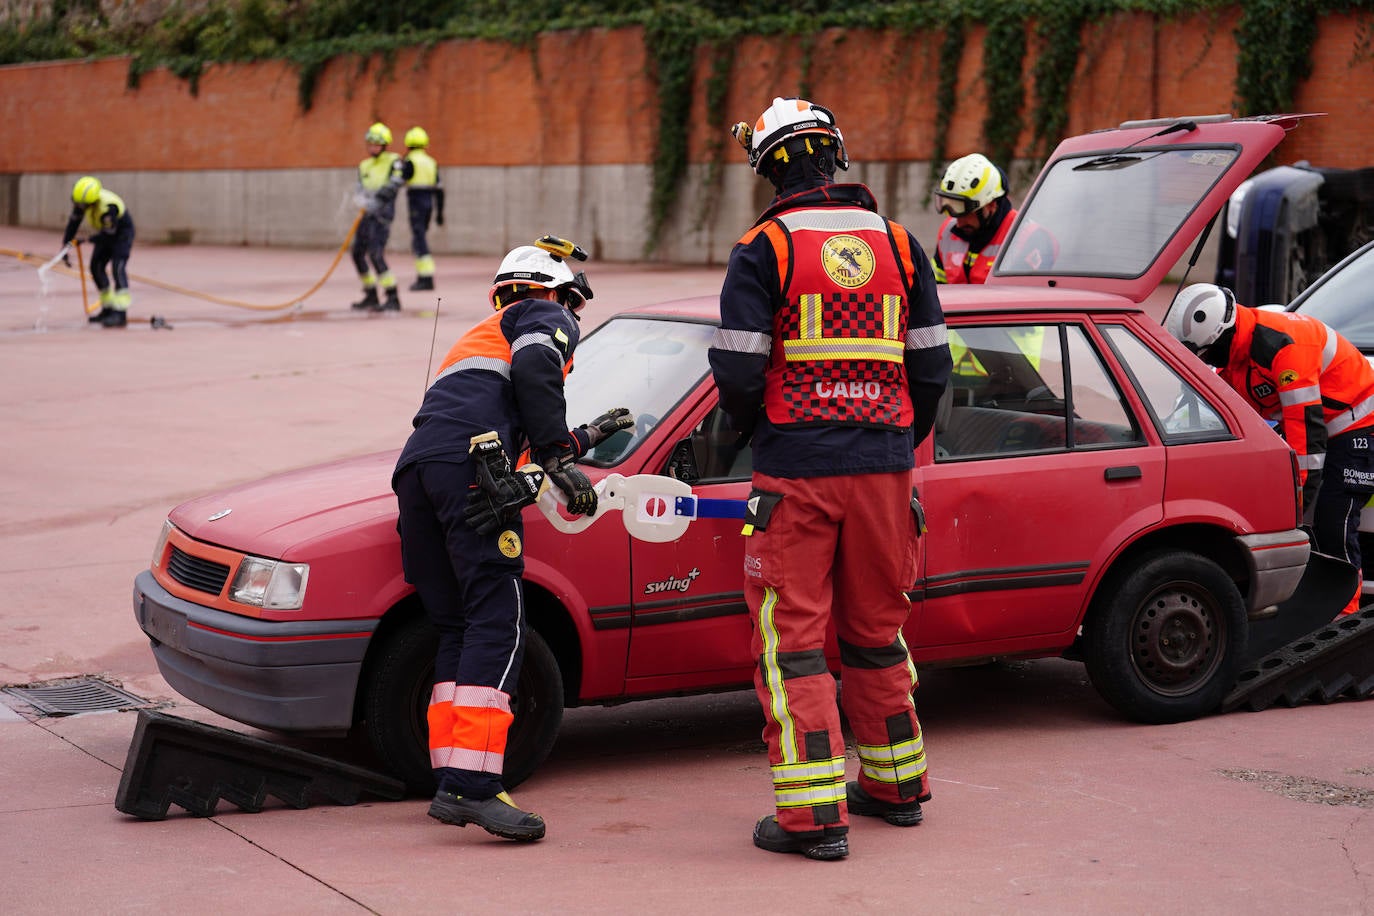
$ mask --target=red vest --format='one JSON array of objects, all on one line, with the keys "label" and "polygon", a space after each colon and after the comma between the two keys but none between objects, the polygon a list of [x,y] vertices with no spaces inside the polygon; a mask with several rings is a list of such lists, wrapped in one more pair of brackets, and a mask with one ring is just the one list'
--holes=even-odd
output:
[{"label": "red vest", "polygon": [[859,426],[904,430],[914,421],[904,364],[905,339],[909,313],[908,285],[915,272],[906,231],[867,209],[826,207],[786,212],[753,229],[741,240],[747,244],[760,231],[767,235],[775,252],[784,302],[774,318],[773,343],[765,379],[764,404],[768,419],[777,427],[810,425]]},{"label": "red vest", "polygon": [[937,238],[937,252],[938,266],[944,270],[946,284],[980,284],[985,282],[997,255],[1015,220],[1017,211],[1013,209],[1007,213],[990,241],[978,253],[970,254],[968,242],[953,234],[954,218],[947,218],[940,228]]}]

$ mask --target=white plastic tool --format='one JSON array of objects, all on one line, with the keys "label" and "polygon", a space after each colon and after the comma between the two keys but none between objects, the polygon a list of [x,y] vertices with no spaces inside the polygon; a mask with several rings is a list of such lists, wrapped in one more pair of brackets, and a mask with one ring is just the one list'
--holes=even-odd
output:
[{"label": "white plastic tool", "polygon": [[550,486],[537,502],[539,508],[557,530],[570,534],[581,533],[612,510],[619,510],[622,522],[628,533],[639,540],[656,543],[675,541],[683,535],[695,517],[696,500],[689,485],[678,479],[658,475],[640,474],[627,477],[619,474],[611,474],[594,485],[598,495],[598,507],[595,516],[566,516],[560,511],[566,504],[566,498],[557,487]]}]

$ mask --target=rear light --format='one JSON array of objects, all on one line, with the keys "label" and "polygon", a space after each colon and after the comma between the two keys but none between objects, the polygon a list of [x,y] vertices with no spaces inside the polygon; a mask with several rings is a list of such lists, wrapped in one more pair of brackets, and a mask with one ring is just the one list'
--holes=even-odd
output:
[{"label": "rear light", "polygon": [[1302,527],[1304,514],[1302,502],[1302,485],[1298,465],[1298,460],[1296,452],[1290,449],[1290,459],[1294,491],[1295,520],[1294,527],[1298,528]]}]

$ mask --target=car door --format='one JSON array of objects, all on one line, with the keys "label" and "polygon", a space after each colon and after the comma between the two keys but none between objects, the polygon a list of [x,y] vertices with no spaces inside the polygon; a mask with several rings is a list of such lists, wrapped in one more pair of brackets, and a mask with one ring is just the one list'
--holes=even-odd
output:
[{"label": "car door", "polygon": [[909,633],[919,659],[1003,653],[1066,644],[1077,624],[1091,583],[1118,546],[1160,519],[1166,456],[1135,414],[1103,340],[1082,316],[1066,315],[1038,321],[985,318],[950,322],[952,350],[964,348],[937,418],[934,434],[921,450],[917,481],[929,528],[923,544],[923,572]]},{"label": "car door", "polygon": [[[662,544],[631,539],[631,583],[632,629],[628,677],[637,680],[630,690],[660,689],[669,690],[749,682],[755,664],[750,651],[751,625],[743,594],[743,540],[740,518],[697,518],[679,540]],[[683,427],[688,433],[669,459],[665,472],[689,481],[699,500],[743,500],[748,496],[752,468],[750,448],[735,449],[737,435],[730,430],[712,396],[693,413],[697,421]]]}]

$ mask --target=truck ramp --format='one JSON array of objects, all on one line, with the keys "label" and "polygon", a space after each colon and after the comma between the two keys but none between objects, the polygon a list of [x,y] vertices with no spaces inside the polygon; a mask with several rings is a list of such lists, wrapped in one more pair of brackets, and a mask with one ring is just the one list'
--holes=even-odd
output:
[{"label": "truck ramp", "polygon": [[1292,707],[1308,702],[1330,703],[1343,699],[1363,699],[1374,695],[1374,606],[1366,606],[1358,612],[1327,623],[1265,655],[1239,675],[1236,685],[1223,701],[1222,712],[1244,709],[1258,711],[1277,705]]}]

